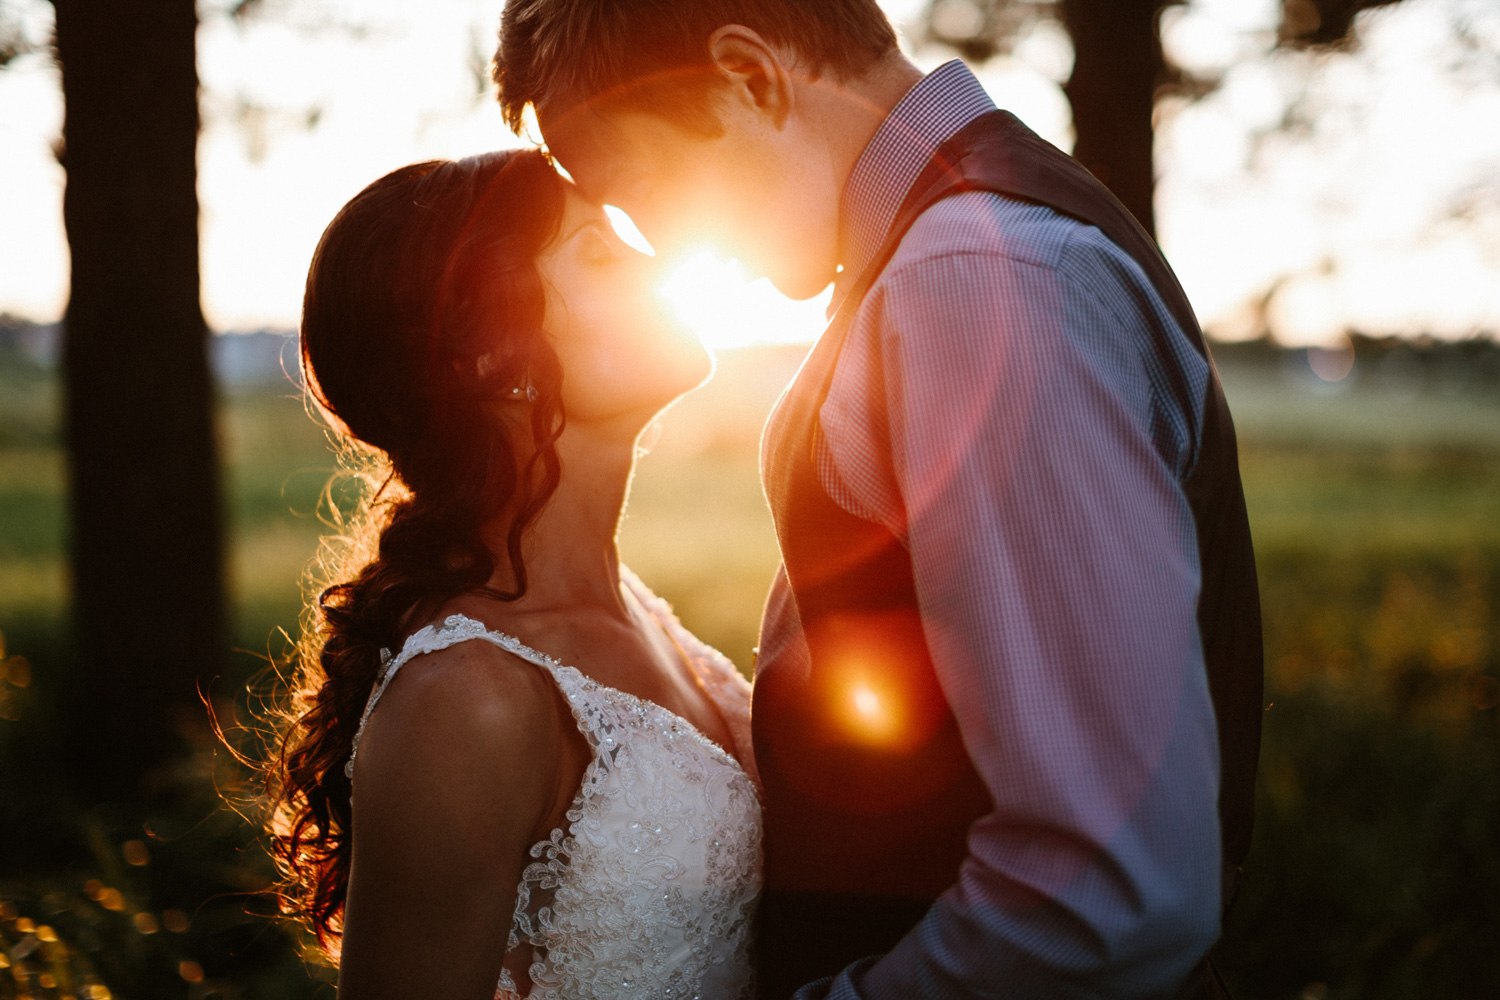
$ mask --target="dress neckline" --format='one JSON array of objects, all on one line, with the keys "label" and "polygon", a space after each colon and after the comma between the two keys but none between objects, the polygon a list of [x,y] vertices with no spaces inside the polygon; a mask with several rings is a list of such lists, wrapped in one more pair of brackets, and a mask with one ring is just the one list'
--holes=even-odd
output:
[{"label": "dress neckline", "polygon": [[[749,775],[737,757],[690,720],[650,699],[599,681],[574,665],[567,664],[503,631],[489,628],[485,623],[463,613],[454,613],[444,619],[442,627],[468,622],[491,637],[501,640],[498,644],[506,650],[550,671],[564,671],[604,693],[624,699],[628,704],[660,713],[684,728],[695,738],[723,757],[742,773]],[[715,710],[722,716],[718,703],[691,662],[691,658],[668,632],[668,636],[683,654]],[[441,626],[429,625],[408,637],[398,661],[403,658],[407,648],[418,634],[428,630],[437,631]],[[647,606],[647,611],[666,633],[668,624],[661,621],[652,609]]]}]

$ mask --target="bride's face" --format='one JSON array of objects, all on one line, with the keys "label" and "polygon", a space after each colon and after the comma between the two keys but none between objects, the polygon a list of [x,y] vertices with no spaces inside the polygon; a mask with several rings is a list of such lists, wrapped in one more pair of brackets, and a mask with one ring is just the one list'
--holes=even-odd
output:
[{"label": "bride's face", "polygon": [[562,402],[569,424],[623,420],[645,422],[668,403],[704,382],[711,373],[711,359],[699,339],[684,327],[657,290],[661,280],[653,259],[621,241],[602,209],[588,202],[570,185],[559,235],[536,261],[546,287],[546,330],[561,363],[563,374]]}]

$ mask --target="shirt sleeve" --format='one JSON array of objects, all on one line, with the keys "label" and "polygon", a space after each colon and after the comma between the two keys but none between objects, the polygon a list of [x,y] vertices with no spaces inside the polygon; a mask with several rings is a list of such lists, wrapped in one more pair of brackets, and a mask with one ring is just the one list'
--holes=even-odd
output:
[{"label": "shirt sleeve", "polygon": [[893,951],[798,992],[798,1000],[1169,996],[1207,952],[1219,933],[1218,747],[1196,620],[1199,573],[1192,516],[1177,475],[1189,459],[1192,417],[1158,390],[1160,359],[1151,356],[1166,311],[1151,312],[1149,287],[1098,247],[1073,246],[1050,265],[997,252],[942,252],[894,263],[860,309],[866,344],[879,353],[876,410],[890,449],[887,485],[872,482],[869,451],[834,435],[827,443],[836,475],[864,512],[900,511],[894,527],[909,549],[931,660],[995,809],[972,828],[959,878]]}]

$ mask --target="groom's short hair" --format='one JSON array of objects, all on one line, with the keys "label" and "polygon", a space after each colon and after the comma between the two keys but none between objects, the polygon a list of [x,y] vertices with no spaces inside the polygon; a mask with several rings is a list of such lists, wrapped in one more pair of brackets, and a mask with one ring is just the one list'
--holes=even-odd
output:
[{"label": "groom's short hair", "polygon": [[704,116],[685,81],[708,64],[707,39],[720,26],[737,23],[756,31],[770,43],[792,49],[812,71],[846,77],[857,75],[897,45],[896,32],[876,0],[508,0],[504,8],[493,72],[501,108],[511,129],[520,132],[526,105],[589,100],[606,94],[620,95],[687,124],[703,124]]}]

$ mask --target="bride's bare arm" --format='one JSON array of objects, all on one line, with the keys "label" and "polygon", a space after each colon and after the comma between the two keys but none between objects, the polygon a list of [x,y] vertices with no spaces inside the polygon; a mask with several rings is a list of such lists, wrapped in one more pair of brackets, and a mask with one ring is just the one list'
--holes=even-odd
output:
[{"label": "bride's bare arm", "polygon": [[551,680],[538,669],[485,642],[471,641],[420,657],[404,667],[374,711],[361,741],[355,775],[353,847],[339,980],[340,1000],[378,1000],[422,996],[458,1000],[490,1000],[496,990],[527,847],[541,837],[558,801],[563,772],[576,752],[568,740],[572,727]]}]

